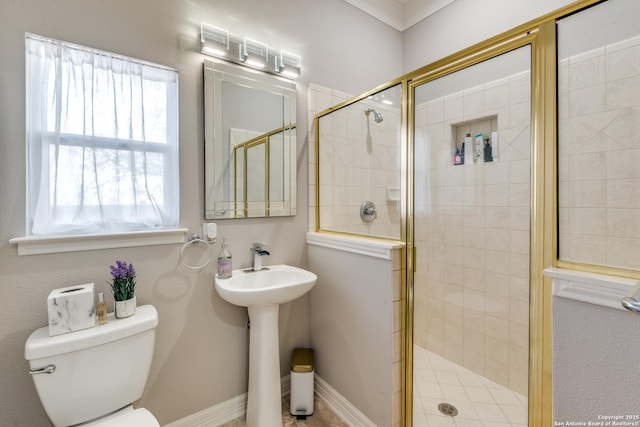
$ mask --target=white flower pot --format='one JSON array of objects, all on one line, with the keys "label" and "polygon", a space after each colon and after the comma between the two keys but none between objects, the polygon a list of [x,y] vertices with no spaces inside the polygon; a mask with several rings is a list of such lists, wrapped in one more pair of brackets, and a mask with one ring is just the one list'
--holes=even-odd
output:
[{"label": "white flower pot", "polygon": [[127,300],[121,301],[115,301],[115,318],[125,318],[134,315],[136,310],[136,298],[135,296],[132,298]]}]

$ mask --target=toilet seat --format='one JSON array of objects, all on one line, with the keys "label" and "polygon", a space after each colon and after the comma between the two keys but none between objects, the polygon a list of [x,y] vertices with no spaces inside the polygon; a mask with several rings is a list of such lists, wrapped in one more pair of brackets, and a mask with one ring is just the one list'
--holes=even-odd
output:
[{"label": "toilet seat", "polygon": [[106,416],[85,424],[77,425],[84,427],[160,427],[160,425],[154,416],[149,411],[144,408],[133,409],[133,406],[128,406],[120,410]]}]

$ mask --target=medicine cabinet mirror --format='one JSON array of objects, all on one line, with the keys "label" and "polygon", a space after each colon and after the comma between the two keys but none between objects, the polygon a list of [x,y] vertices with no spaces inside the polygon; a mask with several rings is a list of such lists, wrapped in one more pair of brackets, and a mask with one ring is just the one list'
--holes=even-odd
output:
[{"label": "medicine cabinet mirror", "polygon": [[296,87],[293,81],[226,63],[206,59],[204,63],[205,179],[205,219],[212,219],[287,216],[296,215],[296,132],[295,125],[296,103]]}]

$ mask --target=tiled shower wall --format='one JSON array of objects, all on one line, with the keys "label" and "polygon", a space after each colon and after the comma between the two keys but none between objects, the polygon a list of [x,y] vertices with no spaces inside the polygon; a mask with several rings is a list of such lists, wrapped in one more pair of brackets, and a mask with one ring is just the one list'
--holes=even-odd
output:
[{"label": "tiled shower wall", "polygon": [[[400,207],[399,203],[400,189],[400,111],[398,107],[392,108],[379,103],[374,104],[368,101],[361,101],[321,117],[320,128],[321,171],[320,178],[321,194],[320,209],[321,229],[389,238],[400,239]],[[309,93],[311,105],[317,104],[314,114],[353,97],[352,96],[315,85],[310,85]],[[368,224],[360,218],[360,206],[365,201],[373,201],[377,209],[377,218]],[[384,116],[382,123],[376,123],[372,114],[368,117],[364,114],[365,107],[374,108]],[[323,101],[330,101],[330,105],[324,105]]]},{"label": "tiled shower wall", "polygon": [[559,245],[560,259],[579,262],[640,270],[640,38],[636,37],[562,60],[558,67],[558,104],[559,126],[558,146],[559,210]]},{"label": "tiled shower wall", "polygon": [[[416,162],[415,167],[415,207],[417,263],[414,285],[415,310],[414,315],[414,343],[526,396],[528,387],[530,176],[530,72],[518,74],[417,105],[415,111]],[[452,159],[451,125],[493,115],[497,115],[499,162],[453,166]]]}]

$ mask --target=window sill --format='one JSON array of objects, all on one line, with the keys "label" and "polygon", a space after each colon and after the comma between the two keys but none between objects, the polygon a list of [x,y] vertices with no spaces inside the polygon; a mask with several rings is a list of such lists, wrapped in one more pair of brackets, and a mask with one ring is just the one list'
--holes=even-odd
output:
[{"label": "window sill", "polygon": [[161,230],[107,234],[80,235],[41,237],[30,236],[10,239],[9,243],[17,245],[18,256],[69,252],[116,248],[146,246],[184,243],[184,236],[188,233],[188,229],[180,228],[179,229]]}]

